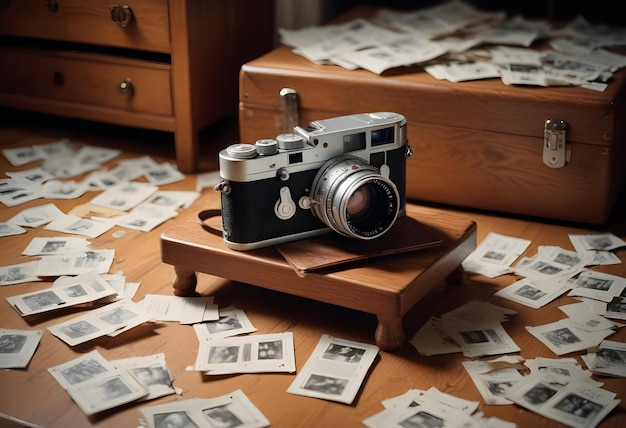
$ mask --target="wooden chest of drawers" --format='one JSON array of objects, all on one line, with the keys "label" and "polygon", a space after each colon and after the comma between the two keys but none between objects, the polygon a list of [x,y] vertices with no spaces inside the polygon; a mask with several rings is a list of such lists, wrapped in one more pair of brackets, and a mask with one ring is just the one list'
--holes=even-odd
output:
[{"label": "wooden chest of drawers", "polygon": [[28,110],[115,124],[171,132],[175,135],[178,166],[183,172],[192,172],[196,165],[200,130],[217,120],[236,112],[238,101],[238,71],[243,63],[271,49],[273,41],[273,9],[271,0],[254,1],[236,0],[126,0],[123,4],[115,5],[106,0],[0,0],[0,106]]}]

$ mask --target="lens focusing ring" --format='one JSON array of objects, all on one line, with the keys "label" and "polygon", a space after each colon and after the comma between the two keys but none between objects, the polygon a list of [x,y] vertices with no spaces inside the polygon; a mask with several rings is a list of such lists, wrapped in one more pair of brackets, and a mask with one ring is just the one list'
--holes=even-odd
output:
[{"label": "lens focusing ring", "polygon": [[[379,236],[386,232],[394,223],[397,217],[399,209],[399,195],[395,184],[387,178],[381,175],[377,169],[362,159],[347,155],[329,160],[321,167],[314,179],[311,194],[313,214],[333,230],[343,235],[363,239],[371,239]],[[361,188],[368,192],[369,196],[374,196],[373,201],[376,205],[369,212],[381,217],[365,218],[365,223],[356,225],[352,220],[347,208],[351,197]],[[364,224],[371,225],[373,229],[362,229]]]}]

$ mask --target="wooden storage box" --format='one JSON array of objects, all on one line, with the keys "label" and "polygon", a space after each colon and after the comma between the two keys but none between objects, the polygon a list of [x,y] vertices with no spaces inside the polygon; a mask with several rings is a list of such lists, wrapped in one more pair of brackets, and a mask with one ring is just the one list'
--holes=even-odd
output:
[{"label": "wooden storage box", "polygon": [[[602,224],[607,220],[623,183],[626,170],[626,109],[624,103],[624,84],[626,70],[620,70],[604,92],[572,87],[530,87],[508,86],[496,79],[455,83],[437,80],[421,69],[380,76],[364,70],[349,71],[337,66],[317,65],[291,52],[291,47],[282,46],[242,66],[240,74],[240,132],[242,142],[254,143],[257,139],[272,137],[287,130],[290,125],[280,92],[284,87],[297,91],[299,124],[305,125],[314,120],[347,114],[377,111],[394,111],[405,115],[408,121],[409,143],[415,154],[407,161],[407,198],[414,200],[592,224]],[[565,146],[555,152],[544,141],[546,120],[566,121]],[[548,166],[552,157],[563,159],[567,150],[570,161],[563,167]]]}]

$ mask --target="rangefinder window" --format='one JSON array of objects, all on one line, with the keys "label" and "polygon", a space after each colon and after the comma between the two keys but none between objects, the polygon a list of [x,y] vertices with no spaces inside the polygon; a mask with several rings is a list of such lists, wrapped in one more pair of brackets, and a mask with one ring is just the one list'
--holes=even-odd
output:
[{"label": "rangefinder window", "polygon": [[366,149],[366,136],[365,132],[361,132],[361,133],[345,135],[343,138],[343,145],[344,153],[353,152],[353,151],[362,150]]},{"label": "rangefinder window", "polygon": [[289,154],[289,164],[300,163],[304,160],[303,159],[302,152],[296,152],[298,153],[293,153]]},{"label": "rangefinder window", "polygon": [[394,130],[393,126],[388,128],[385,128],[371,131],[371,145],[376,146],[391,143],[394,141]]}]

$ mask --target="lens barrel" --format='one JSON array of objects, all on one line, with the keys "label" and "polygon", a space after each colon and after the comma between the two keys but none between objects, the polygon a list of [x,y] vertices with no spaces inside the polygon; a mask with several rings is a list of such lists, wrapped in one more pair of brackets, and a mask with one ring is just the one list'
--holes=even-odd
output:
[{"label": "lens barrel", "polygon": [[363,239],[373,239],[385,233],[395,222],[398,216],[400,199],[398,191],[394,183],[389,179],[380,174],[379,170],[362,159],[347,155],[331,159],[322,166],[316,175],[311,192],[311,209],[314,215],[332,229],[341,235]]}]

